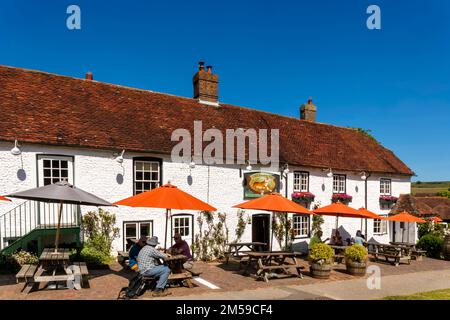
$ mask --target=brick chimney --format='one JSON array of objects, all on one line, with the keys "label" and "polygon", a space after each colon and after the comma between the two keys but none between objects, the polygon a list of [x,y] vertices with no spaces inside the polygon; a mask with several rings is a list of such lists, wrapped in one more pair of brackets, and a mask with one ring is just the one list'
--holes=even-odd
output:
[{"label": "brick chimney", "polygon": [[194,75],[193,79],[194,93],[194,99],[198,99],[199,102],[205,104],[219,106],[218,95],[218,75],[212,73],[212,66],[207,66],[205,72],[204,62],[200,60],[198,72]]},{"label": "brick chimney", "polygon": [[313,122],[316,122],[316,117],[317,107],[313,104],[312,100],[311,96],[306,104],[302,104],[300,107],[300,118],[301,120],[305,120]]},{"label": "brick chimney", "polygon": [[87,72],[86,75],[86,80],[93,80],[93,76],[92,72]]}]

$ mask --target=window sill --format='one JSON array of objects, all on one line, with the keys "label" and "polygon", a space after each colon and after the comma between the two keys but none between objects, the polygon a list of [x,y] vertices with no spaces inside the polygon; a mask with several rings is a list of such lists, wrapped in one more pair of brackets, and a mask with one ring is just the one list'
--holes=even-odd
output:
[{"label": "window sill", "polygon": [[304,235],[306,236],[296,236],[295,235],[294,240],[304,239],[308,239],[311,237],[308,235]]},{"label": "window sill", "polygon": [[373,233],[374,236],[381,236],[389,234],[386,232],[384,233]]}]

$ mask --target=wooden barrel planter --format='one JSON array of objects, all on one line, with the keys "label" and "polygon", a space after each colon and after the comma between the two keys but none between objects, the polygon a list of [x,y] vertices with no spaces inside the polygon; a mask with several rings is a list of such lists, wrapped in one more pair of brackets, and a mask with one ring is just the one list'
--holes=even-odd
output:
[{"label": "wooden barrel planter", "polygon": [[445,236],[443,246],[443,253],[445,260],[450,260],[450,234],[449,234]]},{"label": "wooden barrel planter", "polygon": [[312,263],[310,267],[310,271],[311,275],[313,278],[324,279],[328,279],[330,276],[331,271],[332,267],[330,264],[326,264],[320,265],[321,264]]},{"label": "wooden barrel planter", "polygon": [[364,276],[366,273],[367,267],[367,263],[365,262],[358,263],[360,262],[347,261],[346,264],[347,272],[352,275],[359,276]]}]

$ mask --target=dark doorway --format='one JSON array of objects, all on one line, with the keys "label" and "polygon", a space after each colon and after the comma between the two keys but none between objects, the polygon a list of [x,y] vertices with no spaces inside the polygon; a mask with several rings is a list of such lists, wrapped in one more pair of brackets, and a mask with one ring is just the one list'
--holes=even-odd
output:
[{"label": "dark doorway", "polygon": [[270,240],[270,215],[268,214],[257,214],[252,216],[252,242],[263,242],[267,244],[263,249],[265,250],[269,250],[271,238]]}]

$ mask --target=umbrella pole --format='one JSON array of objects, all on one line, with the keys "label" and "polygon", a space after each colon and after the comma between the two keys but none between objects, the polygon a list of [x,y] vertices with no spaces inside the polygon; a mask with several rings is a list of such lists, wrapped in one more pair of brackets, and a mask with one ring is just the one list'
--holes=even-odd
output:
[{"label": "umbrella pole", "polygon": [[166,221],[165,234],[164,249],[167,250],[167,235],[168,229],[167,231],[168,227],[168,218],[170,211],[170,209],[166,209]]},{"label": "umbrella pole", "polygon": [[272,211],[271,218],[271,232],[270,247],[270,251],[272,251],[273,237],[273,223],[274,215]]},{"label": "umbrella pole", "polygon": [[288,244],[288,214],[286,211],[285,216],[286,220],[285,221],[286,225],[285,223],[285,233],[286,231],[285,240],[285,250],[287,250]]},{"label": "umbrella pole", "polygon": [[55,254],[58,250],[58,246],[60,233],[60,227],[62,212],[63,206],[63,202],[61,201],[59,205],[59,208],[58,221],[56,233],[55,240]]}]

